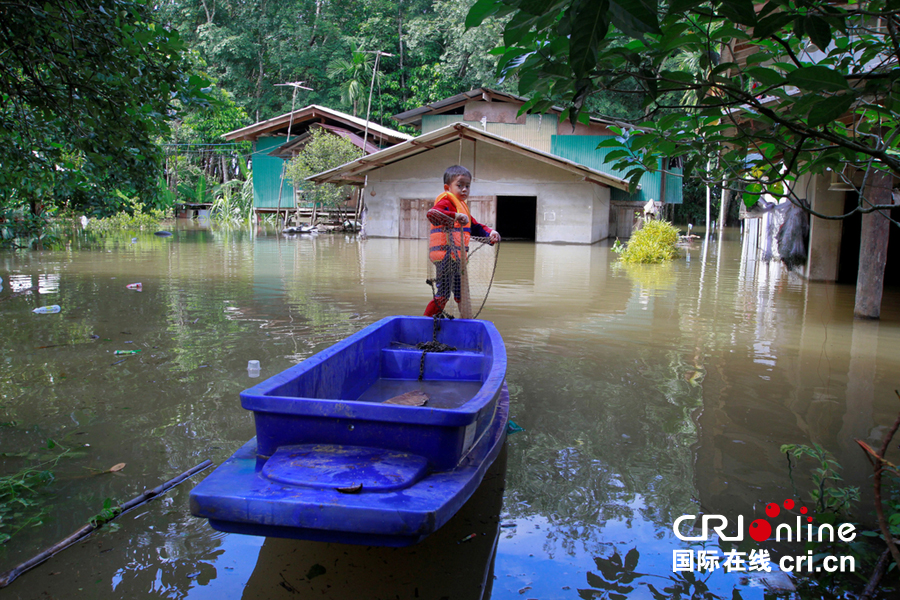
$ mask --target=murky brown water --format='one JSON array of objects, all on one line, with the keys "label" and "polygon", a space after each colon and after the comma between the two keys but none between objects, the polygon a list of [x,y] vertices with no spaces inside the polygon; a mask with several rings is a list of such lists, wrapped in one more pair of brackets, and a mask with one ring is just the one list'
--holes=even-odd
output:
[{"label": "murky brown water", "polygon": [[[804,282],[773,264],[743,261],[736,231],[722,241],[693,247],[686,258],[664,266],[622,267],[606,245],[571,246],[504,243],[491,293],[481,317],[495,322],[508,346],[512,418],[526,431],[510,436],[505,471],[496,468],[474,502],[452,524],[419,546],[404,550],[371,549],[255,538],[214,532],[187,512],[190,482],[115,521],[116,526],[66,550],[0,591],[3,598],[480,598],[579,598],[610,591],[602,570],[636,547],[640,555],[629,598],[652,598],[654,590],[673,585],[672,550],[686,546],[671,534],[676,517],[701,511],[757,518],[766,503],[795,497],[779,447],[785,443],[817,443],[834,451],[849,483],[867,487],[868,466],[853,438],[875,445],[896,417],[900,354],[900,291],[886,291],[881,322],[853,321],[853,288]],[[239,406],[238,392],[257,381],[247,376],[247,360],[260,360],[266,378],[386,315],[421,314],[427,301],[425,246],[420,242],[325,236],[288,239],[275,235],[181,229],[171,238],[126,234],[96,247],[49,253],[0,253],[2,339],[0,347],[0,465],[6,473],[25,464],[21,451],[52,455],[47,438],[70,450],[55,467],[56,481],[45,490],[51,504],[42,526],[25,528],[0,548],[0,572],[70,533],[101,509],[105,498],[123,502],[208,458],[220,463],[254,434],[252,417]],[[707,583],[724,599],[738,588],[743,598],[764,597],[761,582],[716,573]],[[60,314],[35,315],[33,307],[61,304]],[[118,473],[99,473],[122,461],[128,465]],[[141,350],[135,355],[114,355],[115,350]],[[142,293],[125,288],[141,281]],[[810,485],[800,477],[803,498]]]}]

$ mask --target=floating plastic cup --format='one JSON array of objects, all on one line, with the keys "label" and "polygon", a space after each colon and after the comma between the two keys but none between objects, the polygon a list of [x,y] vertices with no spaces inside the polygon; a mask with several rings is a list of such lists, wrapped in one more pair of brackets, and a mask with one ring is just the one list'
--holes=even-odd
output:
[{"label": "floating plastic cup", "polygon": [[247,367],[248,375],[252,378],[259,377],[260,371],[260,362],[257,360],[250,360]]}]

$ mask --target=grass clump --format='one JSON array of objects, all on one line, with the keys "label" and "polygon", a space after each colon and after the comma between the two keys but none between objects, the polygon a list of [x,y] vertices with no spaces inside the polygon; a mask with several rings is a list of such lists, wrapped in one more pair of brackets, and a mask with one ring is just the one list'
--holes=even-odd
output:
[{"label": "grass clump", "polygon": [[643,227],[632,235],[627,245],[620,255],[620,260],[626,263],[661,263],[677,257],[676,244],[679,236],[678,232],[672,224],[666,221],[651,220],[644,223]]}]

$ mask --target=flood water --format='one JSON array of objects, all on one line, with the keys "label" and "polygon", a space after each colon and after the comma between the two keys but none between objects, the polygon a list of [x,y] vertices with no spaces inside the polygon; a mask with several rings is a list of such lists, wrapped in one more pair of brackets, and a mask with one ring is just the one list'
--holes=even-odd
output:
[{"label": "flood water", "polygon": [[[781,444],[821,444],[843,465],[846,483],[870,488],[869,467],[854,438],[876,447],[900,409],[900,290],[886,289],[880,322],[853,320],[853,287],[806,282],[776,265],[743,257],[739,231],[727,231],[724,240],[697,241],[685,257],[665,266],[621,266],[607,243],[587,246],[503,242],[490,295],[480,317],[495,322],[507,346],[512,420],[525,430],[509,436],[506,450],[473,500],[446,527],[417,547],[385,549],[278,540],[219,533],[189,514],[188,494],[202,474],[129,513],[0,590],[2,598],[94,598],[599,598],[616,591],[631,599],[700,593],[673,572],[673,550],[689,547],[672,534],[675,518],[701,512],[753,520],[764,515],[765,504],[791,498],[809,504],[809,468],[796,473],[793,491]],[[170,238],[128,233],[94,244],[74,243],[68,251],[0,253],[0,361],[0,475],[62,454],[39,498],[50,508],[41,516],[30,506],[9,518],[26,526],[0,547],[0,572],[80,528],[108,499],[118,505],[207,459],[220,463],[255,434],[252,416],[240,407],[238,392],[262,380],[248,377],[247,360],[260,360],[262,378],[278,373],[386,315],[421,314],[429,298],[425,241],[370,239],[333,235],[287,239],[276,233],[180,229]],[[717,598],[771,598],[763,580],[716,571],[705,581]],[[60,304],[59,314],[33,314],[34,307]],[[125,288],[140,281],[142,292]]]}]

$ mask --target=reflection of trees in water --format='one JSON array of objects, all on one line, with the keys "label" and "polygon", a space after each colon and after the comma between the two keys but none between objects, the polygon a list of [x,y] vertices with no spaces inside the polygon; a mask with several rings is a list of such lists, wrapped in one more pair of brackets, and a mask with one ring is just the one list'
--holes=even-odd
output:
[{"label": "reflection of trees in water", "polygon": [[216,559],[225,552],[213,541],[214,533],[201,521],[187,516],[167,524],[166,531],[145,532],[134,537],[123,555],[124,562],[112,577],[113,586],[125,590],[148,590],[150,594],[168,598],[186,598],[192,587],[208,585],[217,576]]},{"label": "reflection of trees in water", "polygon": [[[598,556],[594,558],[596,571],[587,571],[586,578],[589,588],[581,588],[577,589],[579,597],[585,600],[623,600],[639,586],[645,586],[655,600],[725,600],[725,597],[713,593],[707,583],[712,573],[675,572],[671,575],[665,576],[638,572],[640,554],[637,548],[631,548],[623,558],[615,549],[609,557]],[[732,589],[731,600],[741,600],[742,596],[739,590]]]},{"label": "reflection of trees in water", "polygon": [[623,520],[630,526],[633,518],[648,520],[666,529],[691,506],[693,493],[692,448],[698,437],[692,414],[702,403],[698,371],[674,351],[658,356],[647,350],[630,357],[598,352],[595,343],[590,349],[573,347],[539,354],[526,365],[513,365],[510,380],[514,382],[515,420],[526,429],[526,433],[512,437],[506,506],[512,516],[542,515],[551,520],[566,540],[590,537],[591,525],[601,525],[608,520]]}]

